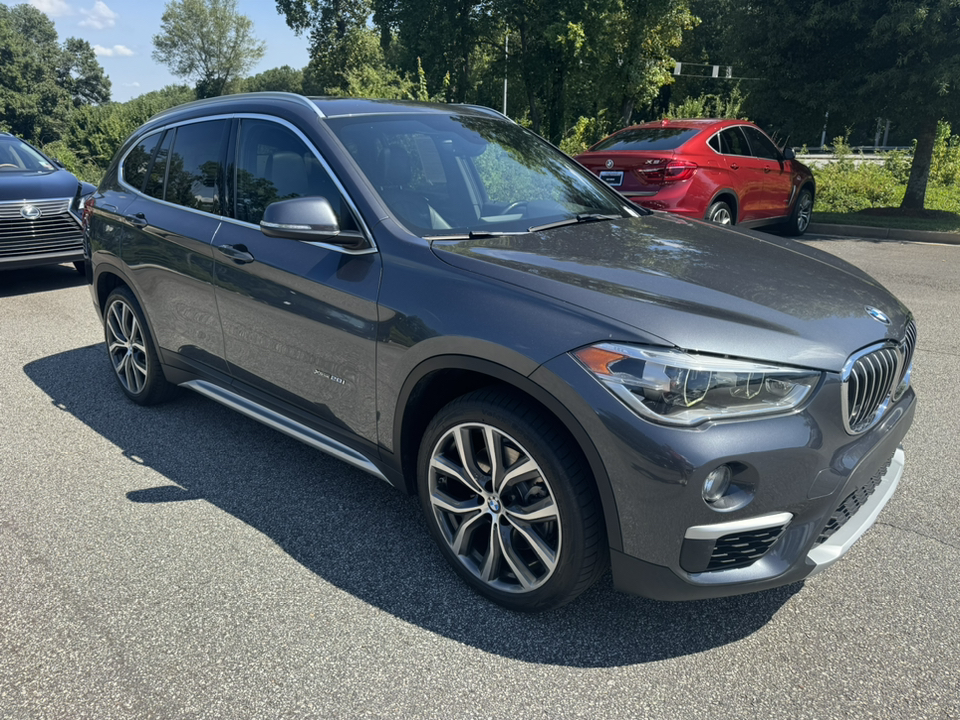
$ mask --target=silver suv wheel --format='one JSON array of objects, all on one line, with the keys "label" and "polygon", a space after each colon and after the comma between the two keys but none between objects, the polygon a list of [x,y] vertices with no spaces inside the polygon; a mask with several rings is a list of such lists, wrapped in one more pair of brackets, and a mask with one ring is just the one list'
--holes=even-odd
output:
[{"label": "silver suv wheel", "polygon": [[435,445],[431,454],[428,484],[430,501],[434,517],[451,551],[476,578],[496,589],[507,592],[526,592],[542,586],[555,572],[562,545],[562,528],[553,491],[541,468],[520,443],[494,426],[482,423],[459,424],[446,432]]}]

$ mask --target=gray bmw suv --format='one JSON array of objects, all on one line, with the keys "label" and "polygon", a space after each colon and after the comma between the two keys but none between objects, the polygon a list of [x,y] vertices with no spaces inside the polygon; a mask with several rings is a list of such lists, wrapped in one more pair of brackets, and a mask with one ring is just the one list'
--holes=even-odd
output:
[{"label": "gray bmw suv", "polygon": [[916,332],[910,312],[872,278],[834,257],[789,240],[641,210],[535,135],[487,108],[263,93],[222,97],[181,106],[152,118],[123,145],[85,212],[93,300],[103,321],[109,366],[127,397],[138,404],[160,403],[180,387],[196,391],[418,496],[431,534],[453,570],[480,593],[508,608],[541,611],[573,600],[609,567],[617,588],[654,598],[680,600],[745,593],[801,580],[833,564],[872,524],[902,478],[902,440],[914,418],[915,396],[910,383]]}]

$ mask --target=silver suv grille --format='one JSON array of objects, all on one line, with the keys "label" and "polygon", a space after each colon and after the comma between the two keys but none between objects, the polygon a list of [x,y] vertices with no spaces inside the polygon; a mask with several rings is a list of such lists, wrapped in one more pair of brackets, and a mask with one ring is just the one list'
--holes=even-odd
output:
[{"label": "silver suv grille", "polygon": [[[69,211],[72,198],[5,202],[0,203],[0,259],[47,253],[78,251],[82,249],[82,235],[79,222]],[[39,218],[31,219],[24,218],[20,210],[28,204],[40,210]]]},{"label": "silver suv grille", "polygon": [[880,419],[896,394],[904,391],[909,383],[917,334],[915,323],[911,320],[906,329],[904,339],[897,345],[872,346],[850,357],[844,371],[842,395],[844,420],[846,429],[850,434],[858,434],[866,431]]}]

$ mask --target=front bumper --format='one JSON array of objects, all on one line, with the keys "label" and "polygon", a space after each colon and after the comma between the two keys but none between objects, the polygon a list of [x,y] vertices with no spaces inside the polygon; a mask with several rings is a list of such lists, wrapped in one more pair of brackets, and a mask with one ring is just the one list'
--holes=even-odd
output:
[{"label": "front bumper", "polygon": [[[661,600],[689,600],[742,594],[776,587],[800,581],[822,572],[842,557],[865,532],[870,529],[898,486],[904,469],[904,451],[899,447],[891,458],[889,466],[880,470],[880,480],[866,502],[860,505],[840,529],[821,541],[822,531],[813,546],[806,550],[802,539],[807,533],[806,527],[790,528],[792,517],[789,513],[762,516],[746,523],[758,531],[769,528],[777,528],[781,531],[767,553],[747,567],[698,573],[678,573],[666,567],[654,565],[616,551],[611,551],[614,583],[618,590]],[[722,523],[710,528],[717,541],[743,531],[732,523],[725,529]],[[861,485],[844,498],[842,505],[866,485]],[[688,534],[696,535],[708,525],[689,529]]]},{"label": "front bumper", "polygon": [[[616,523],[607,523],[614,583],[622,591],[662,600],[689,600],[749,593],[800,581],[831,566],[869,529],[896,489],[904,470],[904,452],[899,448],[914,418],[916,397],[910,389],[874,428],[856,437],[845,432],[839,410],[840,380],[829,375],[807,406],[793,414],[739,422],[718,423],[690,429],[668,428],[641,420],[596,383],[596,389],[578,380],[577,369],[559,358],[549,368],[576,389],[586,406],[577,415],[603,460],[612,500],[604,499],[604,512],[614,514]],[[719,512],[703,502],[701,491],[705,477],[720,464],[734,464],[756,491],[752,501],[732,511]]]}]

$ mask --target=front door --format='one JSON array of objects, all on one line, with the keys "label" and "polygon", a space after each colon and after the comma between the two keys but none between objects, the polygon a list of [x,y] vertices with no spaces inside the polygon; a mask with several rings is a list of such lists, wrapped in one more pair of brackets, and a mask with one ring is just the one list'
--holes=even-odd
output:
[{"label": "front door", "polygon": [[341,229],[356,229],[355,221],[316,151],[296,129],[282,122],[259,118],[240,118],[237,134],[233,220],[225,220],[213,242],[216,261],[216,291],[229,370],[244,385],[306,412],[342,434],[355,434],[376,443],[375,361],[377,328],[376,306],[381,268],[379,253],[352,254],[330,245],[263,236],[258,225],[266,206],[274,201],[307,196],[325,196],[338,213]]},{"label": "front door", "polygon": [[785,216],[792,196],[792,175],[782,157],[781,153],[772,141],[764,134],[756,128],[744,126],[744,130],[750,143],[752,154],[762,163],[763,181],[763,194],[762,217],[769,218]]}]

